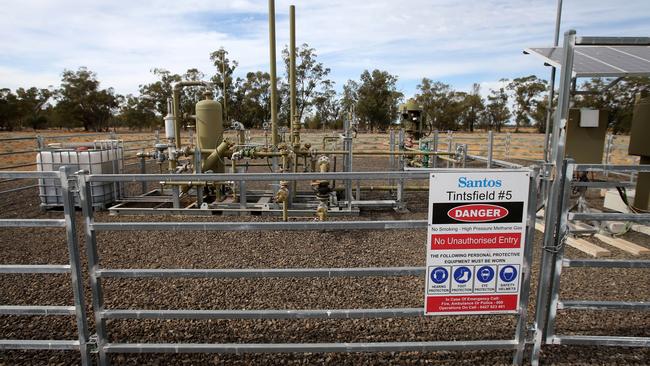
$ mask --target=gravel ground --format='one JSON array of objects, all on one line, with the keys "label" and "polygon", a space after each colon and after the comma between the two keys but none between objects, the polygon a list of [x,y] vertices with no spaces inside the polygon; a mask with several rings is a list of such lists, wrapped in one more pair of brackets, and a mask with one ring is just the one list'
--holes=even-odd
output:
[{"label": "gravel ground", "polygon": [[[425,231],[390,230],[385,231],[313,232],[150,232],[146,233],[118,232],[100,233],[98,240],[102,266],[112,268],[166,268],[171,267],[210,268],[332,267],[353,266],[421,266],[425,255]],[[154,279],[113,279],[105,281],[106,308],[185,309],[272,309],[422,307],[423,277],[390,278],[282,279],[179,279],[162,281]],[[515,319],[511,316],[470,316],[393,319],[314,320],[233,320],[187,321],[114,320],[108,322],[109,336],[113,342],[356,342],[450,340],[510,338],[514,331]],[[262,354],[230,355],[178,354],[112,355],[115,365],[204,364],[433,364],[454,365],[509,364],[512,352],[496,351],[465,352],[346,354]],[[561,299],[577,299],[642,301],[650,298],[650,283],[642,270],[609,270],[569,269],[563,275]],[[63,230],[29,229],[4,229],[0,235],[0,263],[66,263],[67,257]],[[558,315],[557,328],[560,334],[606,334],[650,337],[650,317],[643,313],[627,312],[563,312]],[[0,275],[0,304],[32,304],[67,305],[73,303],[68,276],[21,275],[13,276]],[[549,346],[543,349],[544,364],[570,365],[649,364],[649,349]],[[4,317],[0,318],[0,338],[53,339],[74,339],[76,325],[72,317]],[[9,351],[0,354],[0,365],[74,365],[80,362],[75,352],[33,352]],[[34,192],[25,191],[7,196],[0,204],[2,218],[18,217],[45,218],[61,217],[61,212],[40,212]],[[408,193],[409,214],[366,210],[357,220],[392,219],[420,219],[426,217],[426,193]],[[267,217],[113,217],[102,211],[96,215],[97,221],[194,221],[271,220]],[[536,289],[541,235],[536,234],[532,293]],[[368,158],[365,163],[355,161],[355,169],[376,170],[381,164]],[[626,238],[650,247],[649,237],[631,232]],[[585,256],[571,248],[567,248],[567,256],[574,258]],[[626,254],[608,246],[615,258],[626,258]],[[85,296],[90,311],[90,291],[87,287]],[[78,227],[78,235],[83,249],[82,231]],[[528,310],[532,316],[534,297]]]}]

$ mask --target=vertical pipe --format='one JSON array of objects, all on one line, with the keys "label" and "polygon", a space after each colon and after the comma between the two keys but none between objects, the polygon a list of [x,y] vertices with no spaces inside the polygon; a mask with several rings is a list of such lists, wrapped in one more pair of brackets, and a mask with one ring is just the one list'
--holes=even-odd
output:
[{"label": "vertical pipe", "polygon": [[[550,123],[552,116],[552,105],[554,97],[555,77],[556,71],[556,67],[551,67],[551,71],[549,87],[549,98],[548,102],[546,119],[545,128],[544,151],[544,161],[549,163],[550,159],[549,150],[550,127]],[[562,0],[558,0],[557,7],[555,28],[554,39],[554,47],[557,47],[559,43],[560,27],[561,22],[562,4]]]},{"label": "vertical pipe", "polygon": [[529,184],[526,236],[525,236],[524,259],[522,270],[522,288],[519,300],[519,311],[515,335],[515,339],[517,343],[515,354],[513,358],[513,365],[521,365],[523,362],[524,353],[526,349],[526,340],[528,313],[528,307],[530,295],[531,277],[532,271],[534,236],[536,231],[535,227],[537,199],[536,181],[539,174],[539,168],[534,167],[531,173]]},{"label": "vertical pipe", "polygon": [[92,225],[94,221],[93,216],[92,188],[85,174],[79,174],[77,177],[77,186],[79,191],[80,201],[85,222],[84,224],[86,253],[88,265],[88,273],[90,281],[90,286],[92,294],[92,305],[95,322],[95,331],[97,338],[98,365],[103,366],[107,366],[109,362],[104,346],[108,341],[106,330],[106,322],[101,313],[103,310],[104,304],[102,284],[102,279],[97,275],[96,271],[100,268],[97,248],[96,233]]},{"label": "vertical pipe", "polygon": [[555,321],[559,299],[560,281],[560,277],[562,269],[562,263],[564,255],[564,243],[562,242],[568,233],[568,214],[570,207],[571,181],[573,176],[574,170],[573,160],[566,160],[565,174],[563,174],[562,197],[561,205],[559,205],[559,213],[556,238],[556,246],[554,258],[555,261],[550,284],[550,299],[548,307],[548,315],[546,323],[546,342],[548,343],[555,334]]},{"label": "vertical pipe", "polygon": [[493,156],[493,144],[494,140],[492,131],[488,131],[488,138],[487,165],[487,169],[491,168],[492,164]]},{"label": "vertical pipe", "polygon": [[[352,149],[353,151],[352,142],[351,125],[351,121],[349,118],[344,120],[344,128],[345,132],[344,143],[344,149],[347,153],[344,159],[344,171],[348,172],[352,171],[353,160]],[[347,204],[348,209],[352,210],[352,180],[348,179],[345,182],[345,188]]]},{"label": "vertical pipe", "polygon": [[[198,147],[194,149],[194,170],[195,174],[202,174],[201,163],[202,165],[201,157],[201,153]],[[196,200],[197,208],[201,208],[203,201],[203,191],[205,187],[200,185],[195,185],[196,193]]]},{"label": "vertical pipe", "polygon": [[[239,181],[239,192],[240,212],[240,216],[248,215],[247,207],[246,182],[247,181]],[[238,167],[236,171],[238,173],[245,173],[246,168],[242,167]],[[233,172],[235,171],[234,169]]]},{"label": "vertical pipe", "polygon": [[295,6],[291,4],[289,17],[290,19],[290,67],[289,71],[290,101],[290,121],[291,137],[294,148],[298,148],[300,145],[300,138],[299,133],[300,125],[297,119],[296,85],[296,46],[295,23]]},{"label": "vertical pipe", "polygon": [[269,12],[269,33],[270,67],[270,84],[271,122],[272,147],[277,147],[278,143],[277,108],[277,89],[276,58],[276,48],[275,25],[275,0],[269,0],[268,4]]},{"label": "vertical pipe", "polygon": [[[439,132],[436,128],[433,133],[433,151],[437,152],[439,147]],[[432,168],[436,168],[437,166],[437,155],[433,155],[433,156],[429,158],[432,159]]]},{"label": "vertical pipe", "polygon": [[[290,98],[290,118],[289,122],[290,130],[290,142],[295,152],[300,148],[300,123],[297,119],[296,90],[296,49],[295,26],[295,6],[291,5],[289,9],[290,27],[290,32],[289,53],[290,59],[289,76]],[[289,199],[289,203],[292,204],[297,192],[297,181],[292,181],[291,184]],[[297,159],[295,155],[292,160],[294,172],[297,172]]]},{"label": "vertical pipe", "polygon": [[[395,130],[392,128],[390,128],[389,143],[389,150],[391,154],[390,153],[389,160],[389,170],[394,171],[396,170],[395,161],[395,154],[394,156],[395,148]],[[390,185],[394,185],[394,181],[389,179],[388,184]]]},{"label": "vertical pipe", "polygon": [[[397,182],[397,194],[396,198],[397,202],[397,208],[399,212],[405,209],[404,198],[404,179],[400,178]],[[405,151],[404,145],[405,141],[405,130],[401,128],[398,135],[399,151]],[[399,171],[403,171],[405,166],[405,154],[400,154],[398,158],[399,165],[398,166]]]},{"label": "vertical pipe", "polygon": [[467,155],[468,151],[468,144],[463,144],[461,145],[462,147],[462,168],[466,168]]},{"label": "vertical pipe", "polygon": [[73,172],[71,166],[64,166],[59,169],[61,182],[67,242],[69,255],[70,273],[75,307],[75,311],[82,365],[91,365],[89,350],[88,351],[87,342],[89,335],[86,311],[83,292],[83,279],[79,249],[77,238],[75,214],[75,196],[73,188],[69,179]]},{"label": "vertical pipe", "polygon": [[[447,138],[447,151],[450,155],[452,151],[453,137],[453,133],[452,131],[448,131]],[[447,160],[447,168],[450,168],[450,160]]]},{"label": "vertical pipe", "polygon": [[[177,149],[181,147],[180,120],[181,122],[180,113],[180,89],[173,88],[173,94],[172,92],[173,106],[174,130],[175,145]],[[172,162],[175,168],[175,161],[170,160],[170,170],[172,170]]]},{"label": "vertical pipe", "polygon": [[604,163],[606,165],[604,173],[605,177],[608,177],[608,169],[607,165],[611,165],[611,157],[613,144],[614,136],[612,133],[608,133],[606,139],[606,141]]},{"label": "vertical pipe", "polygon": [[535,340],[531,361],[532,365],[537,365],[539,361],[539,354],[543,339],[546,335],[550,297],[550,286],[554,270],[554,256],[552,252],[562,238],[557,236],[559,216],[562,212],[561,208],[567,165],[563,162],[566,135],[562,131],[568,115],[576,33],[574,29],[566,32],[563,45],[563,59],[561,71],[558,103],[558,107],[553,126],[553,144],[552,155],[555,166],[556,175],[551,185],[545,201],[546,212],[545,216],[544,249],[540,268],[535,325],[536,329]]},{"label": "vertical pipe", "polygon": [[[144,147],[141,151],[141,155],[139,163],[140,170],[140,174],[146,174],[146,159],[144,155],[145,153]],[[147,192],[147,182],[142,180],[141,185],[141,194],[145,195],[144,194]]]}]

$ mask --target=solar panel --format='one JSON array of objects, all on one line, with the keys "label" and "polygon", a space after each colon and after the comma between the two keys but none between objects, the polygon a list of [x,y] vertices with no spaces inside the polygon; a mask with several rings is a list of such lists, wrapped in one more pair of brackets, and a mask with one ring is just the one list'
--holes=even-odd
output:
[{"label": "solar panel", "polygon": [[[575,77],[611,77],[634,76],[650,76],[650,46],[598,46],[584,45],[586,46],[575,46],[573,73]],[[548,48],[529,48],[524,51],[541,57],[548,63],[556,67],[561,67],[563,56],[563,47],[550,47]]]}]

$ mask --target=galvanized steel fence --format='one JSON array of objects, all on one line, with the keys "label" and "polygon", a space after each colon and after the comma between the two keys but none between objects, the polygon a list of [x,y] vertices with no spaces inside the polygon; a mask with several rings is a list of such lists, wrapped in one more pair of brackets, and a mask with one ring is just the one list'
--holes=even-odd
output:
[{"label": "galvanized steel fence", "polygon": [[[570,197],[574,188],[588,189],[617,188],[630,187],[630,181],[618,181],[609,179],[604,181],[579,181],[573,179],[575,173],[581,172],[616,173],[629,173],[650,172],[650,165],[620,165],[574,164],[572,160],[565,160],[557,178],[561,180],[561,187],[558,202],[549,202],[545,213],[547,217],[536,310],[536,334],[532,357],[532,364],[538,364],[542,344],[567,345],[587,345],[637,347],[650,347],[650,337],[636,337],[605,335],[568,335],[558,334],[555,327],[558,311],[570,310],[581,311],[600,311],[617,310],[646,311],[650,310],[650,304],[646,298],[639,301],[597,301],[574,299],[560,299],[560,286],[563,268],[605,268],[646,269],[650,268],[650,260],[620,259],[570,259],[565,256],[565,245],[567,237],[571,233],[569,222],[594,221],[601,223],[605,221],[650,222],[650,213],[575,212],[571,211]],[[641,276],[640,281],[647,281],[647,277]]]},{"label": "galvanized steel fence", "polygon": [[[627,173],[650,172],[649,166],[584,165],[565,161],[555,179],[560,179],[560,200],[546,204],[547,218],[534,326],[528,326],[527,316],[537,196],[537,169],[531,176],[523,278],[516,328],[511,339],[454,341],[350,343],[113,343],[108,335],[107,319],[334,319],[416,317],[423,316],[423,308],[260,310],[204,310],[182,309],[175,310],[109,309],[105,307],[102,281],[107,278],[301,278],[424,276],[425,266],[405,267],[313,268],[208,268],[200,269],[180,268],[146,269],[103,268],[98,254],[96,233],[104,231],[257,231],[280,230],[302,231],[313,230],[385,230],[426,228],[426,220],[365,221],[219,222],[96,222],[93,211],[92,182],[170,182],[182,180],[259,181],[332,179],[345,180],[389,180],[428,179],[430,172],[446,169],[411,170],[396,172],[266,173],[180,175],[166,174],[118,174],[96,175],[79,172],[73,175],[68,167],[56,172],[0,172],[0,179],[60,179],[64,201],[64,219],[0,219],[0,227],[22,227],[66,228],[70,262],[65,265],[0,265],[0,273],[11,274],[20,273],[71,274],[74,299],[73,306],[0,306],[0,315],[27,315],[76,316],[78,340],[0,340],[0,350],[19,349],[79,350],[83,365],[91,364],[90,351],[98,353],[99,365],[109,365],[111,353],[180,353],[341,352],[432,351],[445,350],[487,350],[502,349],[514,351],[513,364],[522,364],[527,344],[533,344],[531,363],[538,363],[542,344],[577,344],[611,346],[650,347],[650,339],[646,337],[563,335],[555,331],[555,320],[558,312],[566,309],[581,310],[624,310],[647,311],[650,307],[647,302],[590,301],[559,298],[562,269],[568,267],[625,268],[650,268],[650,260],[634,260],[569,259],[564,256],[564,241],[569,229],[568,222],[581,220],[650,222],[650,213],[586,213],[569,211],[570,192],[576,187],[591,188],[607,188],[631,185],[628,181],[573,181],[573,172],[587,171]],[[74,208],[76,190],[77,186],[85,223],[84,229],[95,329],[95,334],[90,335],[84,304],[79,247],[77,242]]]},{"label": "galvanized steel fence", "polygon": [[90,175],[80,174],[78,178],[86,225],[85,229],[87,254],[96,328],[96,347],[101,365],[109,365],[111,353],[238,353],[287,352],[387,352],[457,350],[485,350],[504,349],[514,351],[513,364],[522,364],[527,334],[527,313],[530,283],[530,268],[534,230],[536,189],[534,176],[530,181],[530,199],[522,289],[516,328],[511,339],[454,341],[350,343],[118,343],[112,342],[108,336],[107,319],[297,319],[302,318],[325,319],[423,317],[423,308],[338,309],[272,310],[191,310],[106,309],[104,305],[102,279],[109,278],[246,278],[314,277],[425,276],[425,266],[406,267],[320,268],[252,268],[248,269],[220,268],[190,269],[186,268],[146,269],[103,268],[97,253],[97,232],[108,231],[149,231],[160,230],[177,232],[198,231],[333,230],[372,230],[423,229],[427,227],[427,220],[296,222],[96,222],[93,217],[90,184],[94,182],[119,182],[192,180],[197,179],[220,181],[259,181],[333,179],[371,180],[376,179],[429,179],[429,171],[408,171],[402,172],[304,173],[268,173],[177,175]]},{"label": "galvanized steel fence", "polygon": [[0,178],[7,179],[59,179],[61,184],[61,192],[63,199],[63,219],[0,219],[0,227],[21,229],[30,228],[36,228],[65,229],[69,259],[69,264],[0,264],[0,274],[70,274],[74,304],[69,306],[25,305],[21,306],[0,304],[0,315],[23,316],[75,316],[78,336],[78,340],[62,340],[0,339],[0,350],[18,349],[23,350],[78,350],[81,354],[81,361],[83,365],[90,365],[90,358],[88,346],[89,332],[83,294],[83,281],[79,249],[76,232],[77,225],[74,210],[75,193],[72,184],[76,179],[68,167],[63,167],[57,172],[0,172]]}]

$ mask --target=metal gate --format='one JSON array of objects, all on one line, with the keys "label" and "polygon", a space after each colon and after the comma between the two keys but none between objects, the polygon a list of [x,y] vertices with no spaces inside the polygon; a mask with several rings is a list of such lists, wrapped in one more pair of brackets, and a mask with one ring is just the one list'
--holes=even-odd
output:
[{"label": "metal gate", "polygon": [[569,223],[583,221],[609,221],[650,222],[650,214],[642,213],[570,212],[570,195],[574,188],[584,189],[630,187],[630,180],[621,181],[610,180],[602,181],[573,181],[574,173],[581,172],[595,172],[608,173],[610,178],[616,173],[631,172],[650,172],[650,165],[624,165],[574,164],[572,160],[564,160],[563,165],[558,175],[560,193],[556,202],[548,202],[546,213],[546,228],[536,310],[536,334],[532,358],[532,364],[539,363],[539,354],[542,344],[565,345],[594,345],[605,346],[650,347],[650,338],[600,335],[563,335],[556,332],[555,323],[558,310],[621,310],[650,311],[650,303],[645,300],[637,302],[619,301],[592,301],[576,299],[559,299],[562,269],[570,267],[577,268],[609,268],[646,269],[650,268],[650,260],[616,259],[569,259],[564,254],[565,242],[570,232]]},{"label": "metal gate", "polygon": [[105,309],[102,280],[108,278],[226,278],[339,277],[396,276],[425,276],[425,266],[411,267],[308,268],[253,268],[249,269],[219,268],[191,269],[186,268],[164,269],[123,269],[102,267],[97,252],[97,231],[195,231],[336,230],[370,230],[425,229],[427,220],[363,221],[336,221],[318,222],[314,221],[264,222],[96,222],[93,217],[90,185],[94,182],[147,182],[204,180],[211,181],[307,181],[317,179],[360,180],[373,180],[428,179],[430,171],[327,173],[264,173],[180,175],[78,175],[78,183],[85,221],[86,246],[96,328],[96,347],[101,365],[108,365],[110,353],[234,353],[291,352],[364,352],[464,350],[513,350],[513,364],[521,364],[527,339],[527,313],[530,284],[530,269],[536,204],[535,174],[531,174],[528,219],[522,286],[516,329],[511,339],[455,341],[405,342],[341,343],[113,343],[107,335],[107,319],[296,319],[301,318],[326,319],[423,317],[423,308],[335,309],[275,310],[191,310]]},{"label": "metal gate", "polygon": [[0,274],[70,274],[74,301],[74,306],[50,306],[30,305],[26,306],[0,305],[0,315],[25,316],[76,316],[78,340],[48,340],[0,339],[0,350],[18,349],[23,350],[77,350],[81,352],[81,361],[84,366],[90,364],[87,342],[89,335],[86,312],[83,295],[83,280],[76,231],[76,226],[74,210],[75,194],[73,186],[74,180],[68,167],[62,167],[59,172],[0,172],[0,178],[7,179],[59,179],[61,183],[60,193],[63,199],[64,210],[62,219],[0,219],[0,228],[48,228],[65,229],[69,256],[69,264],[50,264],[44,265],[6,264],[0,265]]}]

